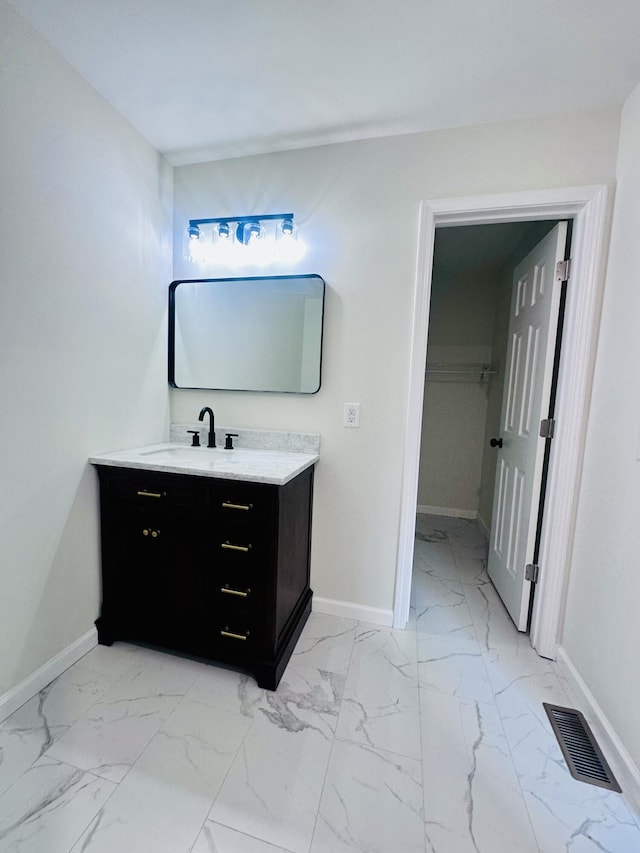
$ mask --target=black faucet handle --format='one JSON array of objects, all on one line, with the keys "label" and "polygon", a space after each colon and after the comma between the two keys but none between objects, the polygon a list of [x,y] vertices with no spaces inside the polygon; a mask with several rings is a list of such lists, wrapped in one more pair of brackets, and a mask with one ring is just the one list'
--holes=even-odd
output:
[{"label": "black faucet handle", "polygon": [[191,446],[194,447],[200,447],[200,437],[199,430],[187,430],[188,433],[193,435]]},{"label": "black faucet handle", "polygon": [[233,444],[233,438],[238,437],[238,434],[226,433],[225,436],[225,450],[234,449]]}]

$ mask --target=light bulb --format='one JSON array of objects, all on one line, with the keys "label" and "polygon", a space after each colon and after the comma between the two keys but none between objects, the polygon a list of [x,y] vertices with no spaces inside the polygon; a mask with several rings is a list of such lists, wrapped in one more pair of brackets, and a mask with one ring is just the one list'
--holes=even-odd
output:
[{"label": "light bulb", "polygon": [[262,228],[258,220],[250,221],[239,222],[236,233],[237,240],[242,244],[246,245],[256,240],[261,236]]}]

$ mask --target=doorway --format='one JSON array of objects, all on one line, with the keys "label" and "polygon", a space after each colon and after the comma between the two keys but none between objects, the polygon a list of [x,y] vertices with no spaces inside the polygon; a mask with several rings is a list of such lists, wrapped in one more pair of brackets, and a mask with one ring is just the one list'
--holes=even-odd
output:
[{"label": "doorway", "polygon": [[483,541],[489,545],[489,577],[519,631],[526,631],[534,584],[525,578],[525,563],[533,561],[546,444],[538,435],[538,418],[548,417],[562,284],[555,279],[556,253],[563,260],[568,237],[567,223],[545,220],[436,229],[433,265],[418,488],[417,538],[430,528],[446,537],[463,535],[476,543],[481,558]]},{"label": "doorway", "polygon": [[600,263],[606,204],[606,187],[598,186],[522,192],[503,195],[423,202],[421,209],[407,408],[394,611],[394,627],[405,628],[408,619],[417,496],[419,458],[432,267],[436,226],[449,226],[560,219],[573,219],[572,283],[566,303],[562,363],[558,378],[556,403],[557,429],[550,455],[547,483],[545,520],[540,533],[540,578],[531,623],[531,643],[540,655],[554,659],[562,622],[564,593],[571,550],[572,528],[579,488],[589,389],[591,381],[599,305]]}]

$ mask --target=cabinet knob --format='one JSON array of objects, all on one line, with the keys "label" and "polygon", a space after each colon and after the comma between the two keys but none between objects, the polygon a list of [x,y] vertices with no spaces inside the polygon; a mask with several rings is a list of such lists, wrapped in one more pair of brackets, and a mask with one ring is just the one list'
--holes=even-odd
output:
[{"label": "cabinet knob", "polygon": [[155,530],[151,532],[152,538],[156,538],[160,535],[160,531],[159,530]]},{"label": "cabinet knob", "polygon": [[143,529],[143,531],[142,531],[144,536],[148,536],[150,532],[148,529]]}]

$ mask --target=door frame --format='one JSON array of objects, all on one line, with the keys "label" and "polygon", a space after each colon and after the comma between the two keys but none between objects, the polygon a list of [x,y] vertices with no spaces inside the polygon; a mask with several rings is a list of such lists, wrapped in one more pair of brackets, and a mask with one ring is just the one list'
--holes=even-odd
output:
[{"label": "door frame", "polygon": [[539,555],[540,579],[535,594],[530,635],[532,644],[540,656],[555,659],[564,616],[565,599],[582,467],[584,445],[599,323],[603,274],[601,270],[607,206],[607,186],[594,186],[560,188],[471,197],[424,200],[420,205],[418,248],[414,294],[402,479],[393,627],[402,629],[407,625],[412,576],[421,435],[433,258],[436,228],[540,220],[573,219],[571,251],[572,263],[562,333],[562,356],[559,370],[555,413],[556,429],[551,448]]}]

